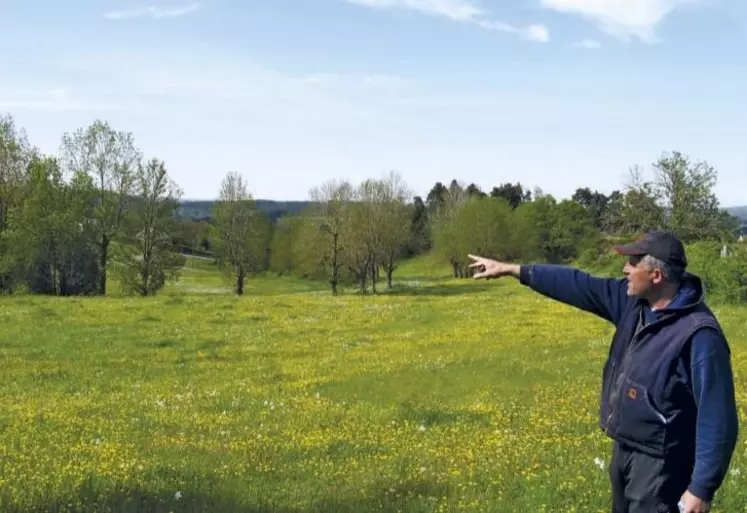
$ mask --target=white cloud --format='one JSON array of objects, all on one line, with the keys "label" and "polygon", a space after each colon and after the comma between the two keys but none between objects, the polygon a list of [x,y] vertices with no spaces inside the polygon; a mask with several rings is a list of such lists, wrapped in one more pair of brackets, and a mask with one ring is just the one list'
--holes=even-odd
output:
[{"label": "white cloud", "polygon": [[103,16],[108,19],[115,20],[131,19],[149,16],[156,19],[171,18],[180,17],[198,10],[200,6],[198,2],[171,8],[164,8],[156,6],[145,6],[137,8],[127,9],[107,12]]},{"label": "white cloud", "polygon": [[683,5],[695,3],[701,0],[540,0],[543,7],[566,13],[579,14],[597,24],[600,29],[614,36],[624,39],[634,36],[646,42],[654,42],[656,38],[654,32],[655,28],[673,11]]},{"label": "white cloud", "polygon": [[540,42],[545,43],[549,42],[549,30],[543,25],[532,25],[527,28],[526,33],[526,37],[531,40]]},{"label": "white cloud", "polygon": [[592,49],[596,49],[601,48],[602,45],[599,41],[591,39],[585,39],[580,41],[573,44],[573,47],[577,48]]},{"label": "white cloud", "polygon": [[375,8],[405,8],[431,15],[443,16],[458,21],[477,21],[483,17],[486,13],[469,1],[463,0],[346,0],[349,2]]},{"label": "white cloud", "polygon": [[345,0],[346,2],[373,8],[384,9],[396,8],[407,9],[428,15],[447,18],[459,22],[473,23],[485,29],[494,30],[517,34],[529,40],[545,43],[549,41],[549,30],[543,25],[534,24],[524,28],[514,26],[501,21],[490,19],[489,13],[468,0]]}]

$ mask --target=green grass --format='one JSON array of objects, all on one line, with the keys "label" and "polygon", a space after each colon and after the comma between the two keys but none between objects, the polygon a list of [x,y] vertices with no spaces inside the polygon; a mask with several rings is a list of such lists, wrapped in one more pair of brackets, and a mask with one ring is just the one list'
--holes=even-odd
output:
[{"label": "green grass", "polygon": [[[448,279],[450,269],[426,257],[405,263],[397,272],[394,292],[361,298],[352,291],[332,298],[325,284],[292,278],[259,277],[248,281],[245,298],[230,295],[230,285],[205,261],[184,269],[180,284],[172,284],[157,298],[66,298],[26,297],[0,298],[0,511],[153,512],[231,511],[243,512],[482,511],[511,512],[609,512],[608,475],[594,461],[608,462],[610,443],[596,428],[599,380],[612,328],[598,319],[540,297],[511,280],[484,282]],[[747,328],[744,307],[716,307],[732,346],[742,421],[745,417]],[[747,468],[744,438],[740,439],[732,467],[743,474],[728,476],[712,511],[726,513],[745,511]]]}]

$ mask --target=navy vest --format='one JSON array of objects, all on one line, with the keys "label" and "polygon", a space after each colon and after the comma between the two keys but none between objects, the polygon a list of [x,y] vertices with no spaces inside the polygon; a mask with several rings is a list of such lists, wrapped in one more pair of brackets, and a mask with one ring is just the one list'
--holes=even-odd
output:
[{"label": "navy vest", "polygon": [[[708,327],[721,331],[718,321],[705,304],[699,303],[690,309],[675,311],[641,329],[642,301],[631,301],[618,326],[610,348],[609,358],[604,366],[599,425],[611,438],[656,457],[665,457],[671,452],[684,447],[693,452],[695,443],[696,407],[689,380],[683,380],[675,367],[689,361],[690,340],[697,330]],[[685,371],[689,373],[689,363],[685,363]]]}]

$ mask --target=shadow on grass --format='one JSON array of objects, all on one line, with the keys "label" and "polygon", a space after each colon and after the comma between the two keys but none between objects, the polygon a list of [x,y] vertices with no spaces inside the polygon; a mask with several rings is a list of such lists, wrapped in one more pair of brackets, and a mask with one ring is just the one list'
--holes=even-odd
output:
[{"label": "shadow on grass", "polygon": [[451,296],[483,293],[495,289],[495,284],[483,281],[479,282],[470,280],[465,282],[453,283],[441,283],[433,285],[426,284],[422,285],[396,285],[390,290],[383,289],[382,294],[400,296]]},{"label": "shadow on grass", "polygon": [[[393,512],[398,511],[419,512],[432,511],[435,501],[449,495],[448,487],[428,481],[391,482],[380,482],[375,489],[361,498],[360,490],[349,485],[344,490],[334,486],[325,487],[324,496],[316,499],[309,496],[304,507],[288,507],[233,494],[180,492],[179,496],[142,489],[138,487],[126,487],[102,496],[92,495],[90,490],[81,489],[77,497],[57,497],[38,501],[32,505],[15,506],[7,501],[7,497],[1,497],[0,508],[4,513],[59,513],[200,513],[204,512],[239,513],[354,513],[369,511]],[[246,489],[249,494],[256,495],[251,489],[249,484]]]}]

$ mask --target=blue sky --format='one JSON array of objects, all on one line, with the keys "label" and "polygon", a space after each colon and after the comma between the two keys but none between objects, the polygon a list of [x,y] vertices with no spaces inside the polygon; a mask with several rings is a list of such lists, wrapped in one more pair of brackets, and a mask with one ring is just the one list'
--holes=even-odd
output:
[{"label": "blue sky", "polygon": [[0,0],[0,112],[10,113],[37,147],[57,154],[61,135],[103,118],[118,130],[131,131],[145,156],[162,158],[187,199],[216,198],[224,173],[234,170],[244,174],[255,198],[307,200],[310,188],[336,176],[355,182],[398,170],[416,194],[425,195],[435,181],[461,180],[488,189],[502,182],[519,182],[563,198],[582,185],[608,193],[623,186],[633,164],[648,170],[663,151],[678,150],[714,166],[720,174],[716,191],[723,206],[747,204],[747,153],[744,141],[747,104],[747,4],[741,0],[245,0],[79,0],[74,1]]}]

